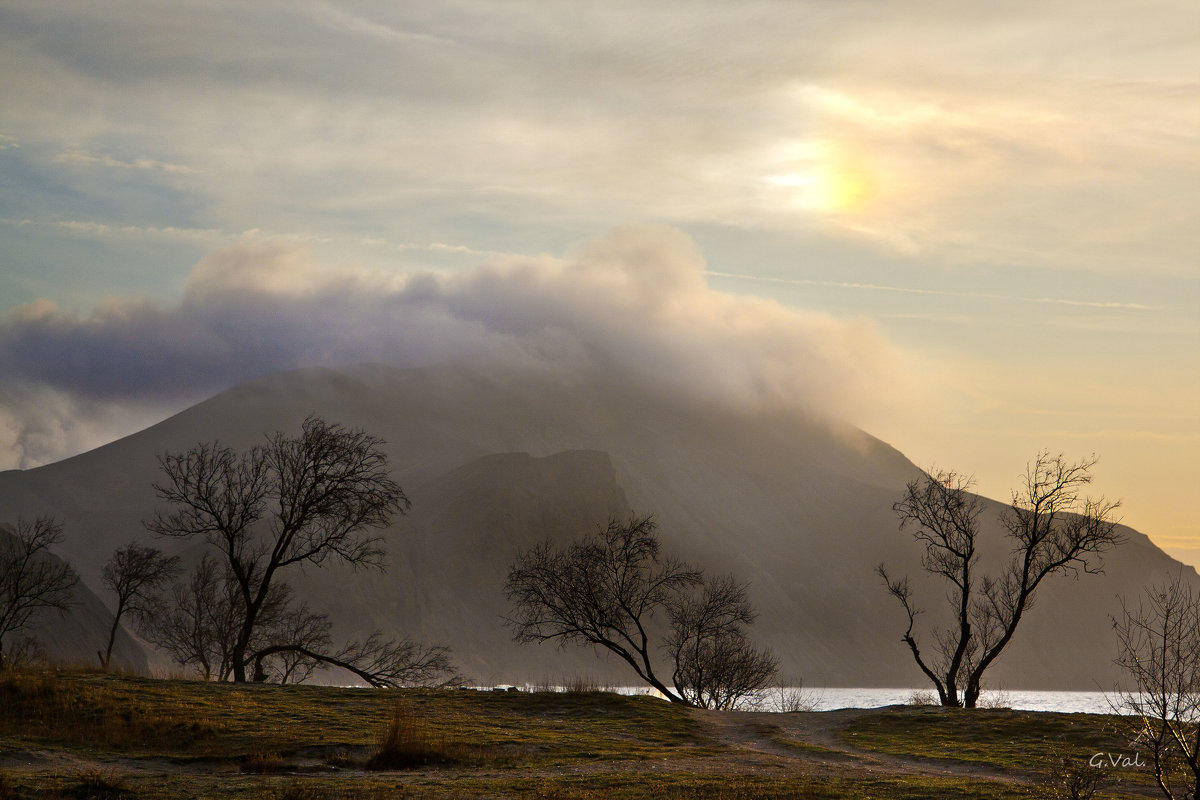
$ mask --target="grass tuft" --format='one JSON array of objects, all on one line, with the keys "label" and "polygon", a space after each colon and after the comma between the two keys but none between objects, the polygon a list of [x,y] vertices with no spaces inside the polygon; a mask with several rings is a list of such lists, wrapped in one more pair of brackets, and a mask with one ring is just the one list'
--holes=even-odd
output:
[{"label": "grass tuft", "polygon": [[290,769],[287,759],[281,753],[260,750],[250,753],[241,759],[239,765],[240,770],[245,773],[264,774],[279,773]]},{"label": "grass tuft", "polygon": [[449,744],[443,734],[435,732],[425,719],[415,713],[408,703],[402,701],[397,703],[391,719],[381,738],[378,750],[367,762],[366,767],[373,770],[398,770],[437,764],[447,765],[466,761],[468,754],[463,746]]}]

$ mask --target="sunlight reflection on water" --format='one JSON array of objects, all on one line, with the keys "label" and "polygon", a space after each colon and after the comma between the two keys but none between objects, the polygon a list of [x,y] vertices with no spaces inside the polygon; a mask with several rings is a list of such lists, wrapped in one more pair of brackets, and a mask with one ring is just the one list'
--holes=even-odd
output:
[{"label": "sunlight reflection on water", "polygon": [[[1033,691],[1000,690],[983,692],[978,705],[982,708],[995,707],[1022,710],[1070,713],[1111,714],[1120,701],[1116,694],[1097,691]],[[914,695],[924,695],[928,703],[936,704],[936,693],[929,688],[826,688],[792,687],[781,690],[800,698],[806,710],[825,711],[847,708],[875,708],[914,703]],[[623,687],[603,686],[598,688],[623,694],[659,694],[653,690],[642,687]],[[759,710],[778,710],[769,695],[760,706]],[[521,686],[524,691],[549,689],[563,691],[565,687],[533,686]]]}]

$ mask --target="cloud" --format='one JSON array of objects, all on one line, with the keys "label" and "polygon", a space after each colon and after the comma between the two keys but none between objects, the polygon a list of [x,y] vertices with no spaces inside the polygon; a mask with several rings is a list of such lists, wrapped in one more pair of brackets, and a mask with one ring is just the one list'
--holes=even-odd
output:
[{"label": "cloud", "polygon": [[709,270],[706,274],[721,277],[760,282],[831,287],[852,290],[874,291],[942,297],[995,300],[1005,302],[1028,303],[1098,309],[1118,309],[1138,311],[1156,311],[1157,307],[1144,304],[1113,301],[1088,301],[1065,298],[1031,297],[1007,294],[938,290],[838,281],[784,278],[723,272]]},{"label": "cloud", "polygon": [[[673,391],[736,403],[797,405],[822,412],[853,416],[910,394],[901,357],[869,323],[801,312],[765,299],[717,292],[706,286],[704,257],[693,243],[676,229],[627,225],[583,245],[564,258],[502,257],[466,273],[395,276],[321,264],[295,245],[251,241],[214,253],[195,266],[179,303],[171,308],[127,299],[111,299],[85,315],[66,312],[43,300],[14,310],[0,323],[0,380],[26,389],[4,398],[7,462],[28,465],[50,454],[59,455],[110,420],[114,409],[130,402],[143,408],[189,403],[238,382],[283,369],[374,361],[408,367],[479,354],[497,360],[545,362],[562,369],[611,371]],[[75,420],[82,431],[66,431],[64,420]]]},{"label": "cloud", "polygon": [[182,164],[165,162],[153,159],[143,158],[128,160],[121,160],[109,155],[95,155],[81,149],[73,149],[60,154],[53,159],[54,163],[69,164],[94,165],[124,169],[151,170],[181,174],[194,174],[200,171],[196,169]]},{"label": "cloud", "polygon": [[[41,3],[13,4],[11,31],[0,30],[0,69],[15,77],[0,88],[6,132],[20,137],[25,160],[61,152],[50,182],[104,181],[96,192],[114,218],[161,226],[383,233],[391,238],[436,240],[476,225],[476,231],[567,228],[560,241],[618,218],[653,219],[677,224],[738,226],[801,235],[829,232],[871,242],[930,262],[1015,264],[1109,272],[1194,274],[1195,97],[1195,75],[1194,2],[1159,2],[1151,15],[1130,2],[1022,4],[993,8],[931,0],[909,3],[607,3],[584,12],[572,4],[526,6],[469,1],[443,6],[385,3],[234,4],[214,15],[211,3],[179,2],[123,14],[85,3],[65,15]],[[109,188],[137,180],[187,195],[180,212],[197,218],[148,221],[138,193],[124,209]],[[871,201],[851,213],[825,195],[845,193],[851,183],[870,187]],[[61,212],[61,197],[19,214],[46,220]],[[138,169],[79,170],[63,160]],[[526,249],[476,236],[480,249]],[[199,171],[182,181],[173,168]]]},{"label": "cloud", "polygon": [[0,390],[0,469],[25,469],[60,460],[91,449],[144,428],[148,423],[164,417],[172,410],[170,405],[123,400],[119,402],[93,399],[50,387],[9,381]]}]

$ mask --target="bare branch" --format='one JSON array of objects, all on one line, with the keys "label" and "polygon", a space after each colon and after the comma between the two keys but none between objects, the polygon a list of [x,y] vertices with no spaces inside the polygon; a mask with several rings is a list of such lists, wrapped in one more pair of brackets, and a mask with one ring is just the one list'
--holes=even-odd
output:
[{"label": "bare branch", "polygon": [[417,687],[428,688],[444,688],[463,685],[464,680],[456,671],[450,658],[450,651],[447,647],[422,645],[409,639],[387,640],[377,631],[365,640],[352,642],[335,653],[324,652],[299,644],[284,644],[268,646],[253,654],[257,673],[262,674],[262,661],[270,656],[283,655],[298,655],[309,660],[345,669],[375,687],[384,688]]},{"label": "bare branch", "polygon": [[769,650],[758,651],[749,643],[746,628],[757,617],[747,598],[747,586],[736,582],[731,575],[704,581],[699,595],[679,592],[667,605],[672,626],[663,646],[674,662],[673,682],[681,696],[689,703],[700,707],[720,709],[734,708],[745,699],[755,697],[770,685],[777,671],[777,662]]},{"label": "bare branch", "polygon": [[178,557],[166,557],[160,550],[130,542],[126,547],[116,550],[105,565],[102,572],[102,581],[116,596],[116,605],[105,651],[100,654],[101,667],[108,669],[116,636],[122,617],[127,613],[137,618],[142,619],[154,613],[154,598],[164,585],[174,577],[180,570]]},{"label": "bare branch", "polygon": [[1135,740],[1147,753],[1159,788],[1168,799],[1200,797],[1200,592],[1185,584],[1181,574],[1165,585],[1148,587],[1135,609],[1122,600],[1122,612],[1113,622],[1119,644],[1119,654],[1116,662],[1130,679],[1131,685],[1121,692],[1122,710],[1132,713],[1136,721]]},{"label": "bare branch", "polygon": [[971,481],[953,472],[937,471],[907,485],[903,498],[894,505],[902,529],[910,529],[915,540],[923,546],[922,563],[925,570],[946,580],[951,588],[946,595],[956,620],[952,626],[934,630],[935,657],[930,663],[922,656],[913,632],[917,614],[908,581],[892,581],[882,567],[878,570],[889,592],[901,603],[909,622],[904,638],[919,666],[938,688],[943,705],[974,707],[981,690],[982,675],[1008,644],[1025,612],[1032,608],[1037,588],[1046,577],[1063,572],[1098,573],[1102,554],[1123,540],[1113,516],[1120,503],[1082,497],[1082,489],[1090,482],[1095,456],[1074,464],[1043,452],[1028,466],[1022,488],[1014,493],[1012,505],[1000,518],[1014,544],[1011,560],[1000,576],[976,576],[978,520],[983,508],[980,499],[969,492]]},{"label": "bare branch", "polygon": [[304,561],[319,566],[331,558],[354,566],[382,567],[381,539],[369,532],[386,526],[394,515],[406,512],[410,505],[400,486],[390,478],[382,439],[311,416],[303,422],[299,436],[291,437],[278,433],[268,436],[264,445],[239,453],[218,443],[198,444],[184,454],[167,454],[159,459],[166,479],[154,486],[159,498],[173,506],[144,524],[157,535],[203,539],[220,550],[238,594],[236,609],[239,625],[230,656],[233,679],[244,682],[254,645],[270,626],[264,615],[273,595],[277,572]]},{"label": "bare branch", "polygon": [[0,531],[0,668],[5,667],[5,653],[3,646],[5,638],[24,629],[33,615],[40,610],[51,609],[66,612],[72,604],[78,578],[68,564],[52,555],[49,550],[61,541],[62,525],[50,517],[39,517],[32,520],[18,517],[15,532]]},{"label": "bare branch", "polygon": [[[752,649],[743,630],[755,617],[745,597],[745,587],[728,578],[704,583],[701,572],[681,561],[661,555],[652,515],[612,521],[591,536],[559,550],[544,542],[521,554],[510,569],[505,591],[515,607],[507,621],[517,641],[575,643],[603,648],[628,663],[640,678],[673,702],[726,707],[766,685],[775,670],[772,654]],[[665,649],[673,660],[673,687],[669,687],[655,672],[653,650]],[[658,611],[666,611],[672,631],[663,643],[655,646],[649,626]],[[702,586],[700,597],[692,592]]]}]

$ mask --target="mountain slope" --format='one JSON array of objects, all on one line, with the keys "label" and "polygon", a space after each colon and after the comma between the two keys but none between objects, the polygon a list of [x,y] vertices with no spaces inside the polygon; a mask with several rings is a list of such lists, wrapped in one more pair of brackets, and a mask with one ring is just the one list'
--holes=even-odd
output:
[{"label": "mountain slope", "polygon": [[[69,608],[64,613],[53,609],[39,609],[32,614],[26,627],[5,639],[6,652],[24,638],[32,638],[40,650],[50,661],[82,663],[94,667],[99,665],[98,653],[105,648],[114,615],[88,586],[81,582],[74,587]],[[145,650],[123,629],[119,629],[114,644],[111,663],[114,668],[145,672],[149,664]],[[11,537],[15,534],[4,526],[0,526],[0,537]],[[53,554],[43,555],[54,563],[61,563],[61,559]]]},{"label": "mountain slope", "polygon": [[[504,574],[516,551],[546,537],[571,538],[630,510],[656,513],[667,550],[716,572],[730,571],[752,584],[752,597],[761,613],[754,635],[780,655],[784,676],[814,685],[919,685],[923,682],[901,642],[902,617],[872,571],[880,561],[920,578],[919,553],[908,535],[898,532],[891,504],[918,470],[899,453],[857,429],[785,411],[748,410],[672,396],[632,384],[617,374],[581,379],[541,370],[459,363],[406,371],[371,364],[342,370],[308,370],[278,374],[232,389],[133,436],[36,471],[0,473],[0,507],[8,513],[56,513],[66,521],[64,552],[93,586],[110,551],[140,531],[140,520],[153,512],[157,454],[216,438],[240,448],[259,441],[264,431],[296,431],[304,415],[314,413],[385,437],[395,476],[413,500],[413,510],[387,530],[391,567],[386,574],[311,568],[288,577],[316,608],[327,610],[348,633],[379,627],[453,645],[465,669],[481,681],[550,680],[581,672],[619,679],[623,673],[581,651],[514,646],[502,626]],[[1108,688],[1114,677],[1108,614],[1116,612],[1118,595],[1135,596],[1143,584],[1181,568],[1141,534],[1129,531],[1130,542],[1108,559],[1107,575],[1050,581],[990,678],[1011,688]],[[944,587],[918,580],[920,598],[935,618]],[[989,519],[1001,507],[989,502]]]}]

